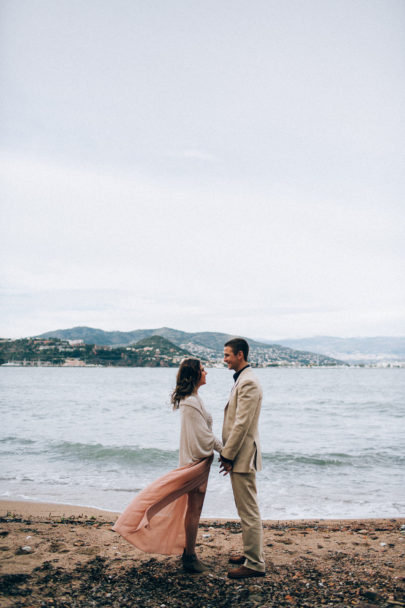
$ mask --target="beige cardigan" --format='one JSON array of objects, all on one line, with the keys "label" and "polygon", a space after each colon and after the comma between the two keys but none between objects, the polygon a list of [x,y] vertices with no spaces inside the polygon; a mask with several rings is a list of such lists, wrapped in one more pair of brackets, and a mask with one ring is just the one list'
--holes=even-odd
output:
[{"label": "beige cardigan", "polygon": [[222,448],[222,443],[214,435],[212,431],[212,416],[205,408],[201,399],[198,395],[190,395],[180,401],[179,407],[181,414],[181,428],[179,452],[179,465],[183,466],[209,456],[215,451],[220,452]]}]

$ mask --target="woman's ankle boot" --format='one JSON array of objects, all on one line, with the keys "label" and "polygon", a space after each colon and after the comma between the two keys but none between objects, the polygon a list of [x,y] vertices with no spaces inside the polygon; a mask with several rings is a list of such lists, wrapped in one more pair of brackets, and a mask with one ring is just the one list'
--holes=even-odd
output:
[{"label": "woman's ankle boot", "polygon": [[207,571],[208,569],[197,557],[195,553],[191,554],[186,554],[184,549],[182,557],[182,562],[184,570],[189,573],[199,573]]}]

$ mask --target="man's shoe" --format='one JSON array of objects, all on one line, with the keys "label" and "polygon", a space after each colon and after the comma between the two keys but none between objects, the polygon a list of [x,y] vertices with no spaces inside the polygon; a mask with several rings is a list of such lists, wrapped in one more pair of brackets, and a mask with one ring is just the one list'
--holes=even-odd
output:
[{"label": "man's shoe", "polygon": [[241,565],[245,562],[246,559],[244,555],[233,555],[235,556],[230,556],[228,561],[232,564]]},{"label": "man's shoe", "polygon": [[265,576],[265,572],[260,572],[247,567],[242,565],[239,569],[232,570],[227,573],[228,578],[234,579],[238,579],[254,577],[261,577]]},{"label": "man's shoe", "polygon": [[197,558],[196,554],[188,555],[184,551],[182,556],[182,560],[183,568],[186,572],[191,573],[200,573],[204,572],[208,570],[207,566]]}]

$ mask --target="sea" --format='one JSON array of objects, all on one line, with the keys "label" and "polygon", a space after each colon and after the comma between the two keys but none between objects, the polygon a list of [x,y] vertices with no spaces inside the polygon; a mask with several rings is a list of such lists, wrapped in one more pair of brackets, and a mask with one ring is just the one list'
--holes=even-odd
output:
[{"label": "sea", "polygon": [[[0,409],[0,498],[89,506],[121,512],[135,495],[150,482],[177,466],[180,416],[170,405],[170,394],[174,386],[176,370],[167,368],[92,368],[2,367],[0,371],[1,394]],[[405,370],[365,368],[268,368],[255,370],[264,391],[260,430],[264,469],[257,476],[259,501],[262,517],[267,519],[405,517]],[[220,437],[224,407],[233,384],[232,371],[208,368],[207,384],[200,389],[200,395],[214,419],[214,433]],[[216,457],[211,470],[203,517],[237,517],[229,477],[220,475]]]}]

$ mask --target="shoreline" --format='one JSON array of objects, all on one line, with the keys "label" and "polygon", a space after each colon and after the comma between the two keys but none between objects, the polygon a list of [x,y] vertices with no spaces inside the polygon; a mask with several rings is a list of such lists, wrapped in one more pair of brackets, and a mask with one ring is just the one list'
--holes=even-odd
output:
[{"label": "shoreline", "polygon": [[63,608],[71,607],[88,608],[90,597],[94,606],[122,607],[130,604],[142,608],[164,605],[168,608],[181,608],[186,603],[194,608],[206,608],[210,606],[230,606],[278,608],[282,606],[303,607],[327,606],[369,608],[376,606],[387,608],[405,606],[405,518],[263,520],[264,550],[267,572],[264,578],[233,581],[227,578],[229,554],[239,553],[242,548],[242,536],[239,520],[218,518],[201,519],[197,539],[197,553],[208,567],[208,572],[197,576],[185,575],[178,556],[152,555],[141,552],[110,529],[119,513],[90,507],[29,501],[0,500],[0,604],[6,608],[47,605]]},{"label": "shoreline", "polygon": [[[67,503],[61,503],[28,499],[23,500],[19,499],[0,498],[0,517],[5,517],[4,513],[5,509],[23,517],[31,516],[35,517],[58,516],[63,516],[67,513],[71,516],[75,516],[92,517],[97,516],[109,519],[117,518],[122,512],[98,507],[90,505],[79,505]],[[341,524],[361,521],[368,522],[402,521],[405,525],[405,515],[400,515],[396,516],[385,516],[377,517],[373,516],[355,517],[333,517],[329,518],[323,517],[274,519],[268,518],[262,518],[263,525],[283,524],[287,525],[302,524],[329,523],[327,524],[337,523]],[[238,522],[239,518],[210,516],[201,518],[201,522],[210,522],[214,521],[223,523],[228,522]]]},{"label": "shoreline", "polygon": [[[337,365],[296,365],[292,364],[284,365],[255,366],[254,369],[323,369],[405,369],[405,361],[384,361],[377,363],[354,363],[348,362]],[[93,364],[79,363],[73,364],[69,363],[59,364],[27,364],[9,361],[0,365],[0,368],[65,368],[88,369],[98,369],[102,368],[115,369],[176,369],[177,365],[159,366],[161,365],[151,366],[137,366],[113,365]],[[206,367],[210,369],[226,369],[225,367],[207,364]]]},{"label": "shoreline", "polygon": [[91,517],[98,516],[106,519],[117,516],[121,513],[91,506],[79,505],[74,505],[66,503],[43,502],[29,499],[25,500],[7,499],[0,498],[0,518],[5,517],[5,512],[10,512],[21,517],[53,517],[69,515],[75,517],[82,515],[84,517]]}]

